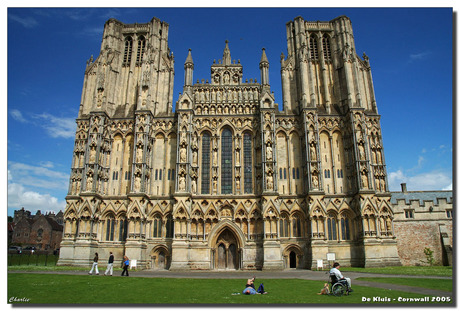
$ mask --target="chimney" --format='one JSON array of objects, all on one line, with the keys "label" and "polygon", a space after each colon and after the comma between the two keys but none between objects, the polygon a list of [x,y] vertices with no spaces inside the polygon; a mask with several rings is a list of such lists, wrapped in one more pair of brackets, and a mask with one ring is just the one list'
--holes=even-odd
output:
[{"label": "chimney", "polygon": [[403,193],[407,193],[406,183],[401,183],[401,188]]}]

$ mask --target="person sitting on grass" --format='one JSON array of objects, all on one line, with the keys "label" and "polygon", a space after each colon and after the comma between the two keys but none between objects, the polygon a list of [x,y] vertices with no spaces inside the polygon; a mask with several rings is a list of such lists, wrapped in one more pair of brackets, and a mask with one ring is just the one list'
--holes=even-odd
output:
[{"label": "person sitting on grass", "polygon": [[255,277],[252,278],[247,280],[245,288],[243,291],[243,294],[249,295],[260,294],[265,294],[268,293],[264,291],[264,287],[262,282],[256,292],[254,283]]}]

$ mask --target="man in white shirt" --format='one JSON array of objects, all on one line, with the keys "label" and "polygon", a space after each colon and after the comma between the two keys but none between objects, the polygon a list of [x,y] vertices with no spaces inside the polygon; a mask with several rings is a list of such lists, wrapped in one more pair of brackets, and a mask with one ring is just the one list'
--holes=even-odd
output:
[{"label": "man in white shirt", "polygon": [[350,292],[352,291],[351,286],[351,279],[349,278],[345,278],[342,274],[339,269],[340,268],[340,264],[337,262],[336,261],[333,265],[333,267],[330,271],[331,276],[332,275],[335,275],[337,279],[337,281],[344,280],[346,280]]}]

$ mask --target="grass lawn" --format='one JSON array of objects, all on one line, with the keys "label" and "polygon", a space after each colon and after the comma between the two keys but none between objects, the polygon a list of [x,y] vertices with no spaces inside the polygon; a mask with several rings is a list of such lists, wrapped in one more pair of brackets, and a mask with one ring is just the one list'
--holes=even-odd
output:
[{"label": "grass lawn", "polygon": [[361,277],[356,279],[358,280],[375,282],[384,283],[388,283],[402,285],[410,286],[427,288],[431,289],[447,291],[452,291],[453,280],[449,279],[434,279],[416,278],[418,279],[412,278],[371,278]]},{"label": "grass lawn", "polygon": [[124,303],[135,304],[354,304],[363,304],[362,297],[388,297],[391,303],[396,303],[399,297],[410,298],[421,298],[426,296],[415,294],[353,285],[354,291],[350,296],[337,297],[321,295],[317,295],[323,285],[323,281],[315,281],[295,279],[271,279],[263,280],[267,295],[232,295],[232,293],[241,293],[245,280],[233,279],[176,279],[166,278],[118,277],[46,274],[8,273],[8,300],[12,297],[29,299],[27,303],[42,304],[92,304],[96,303],[107,304],[120,304]]},{"label": "grass lawn", "polygon": [[340,271],[344,272],[348,271],[357,272],[371,273],[386,274],[411,275],[441,276],[452,276],[452,266],[390,266],[388,267],[362,268],[352,267],[341,267]]}]

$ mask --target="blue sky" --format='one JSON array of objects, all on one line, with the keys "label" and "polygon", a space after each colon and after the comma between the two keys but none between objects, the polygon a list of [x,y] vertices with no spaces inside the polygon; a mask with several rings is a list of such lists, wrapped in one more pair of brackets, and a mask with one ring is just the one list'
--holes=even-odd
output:
[{"label": "blue sky", "polygon": [[64,209],[70,173],[75,131],[86,62],[93,54],[95,59],[99,53],[104,23],[108,18],[115,18],[125,23],[145,23],[156,17],[170,24],[169,45],[175,57],[174,103],[182,90],[184,74],[183,65],[190,47],[195,65],[194,80],[209,79],[213,60],[221,59],[226,40],[228,40],[232,59],[239,59],[243,66],[243,79],[260,79],[259,62],[264,47],[270,64],[270,83],[277,103],[281,103],[280,55],[287,52],[285,24],[299,15],[310,21],[328,21],[342,15],[348,16],[352,22],[357,53],[361,56],[365,52],[370,59],[378,108],[380,114],[384,147],[390,190],[399,191],[401,182],[406,182],[409,190],[452,190],[453,119],[452,100],[452,8],[428,8],[224,8],[220,9],[198,8],[8,8],[7,15],[7,161],[8,215],[12,215],[13,210],[23,207],[34,212],[39,209],[43,212]]}]

